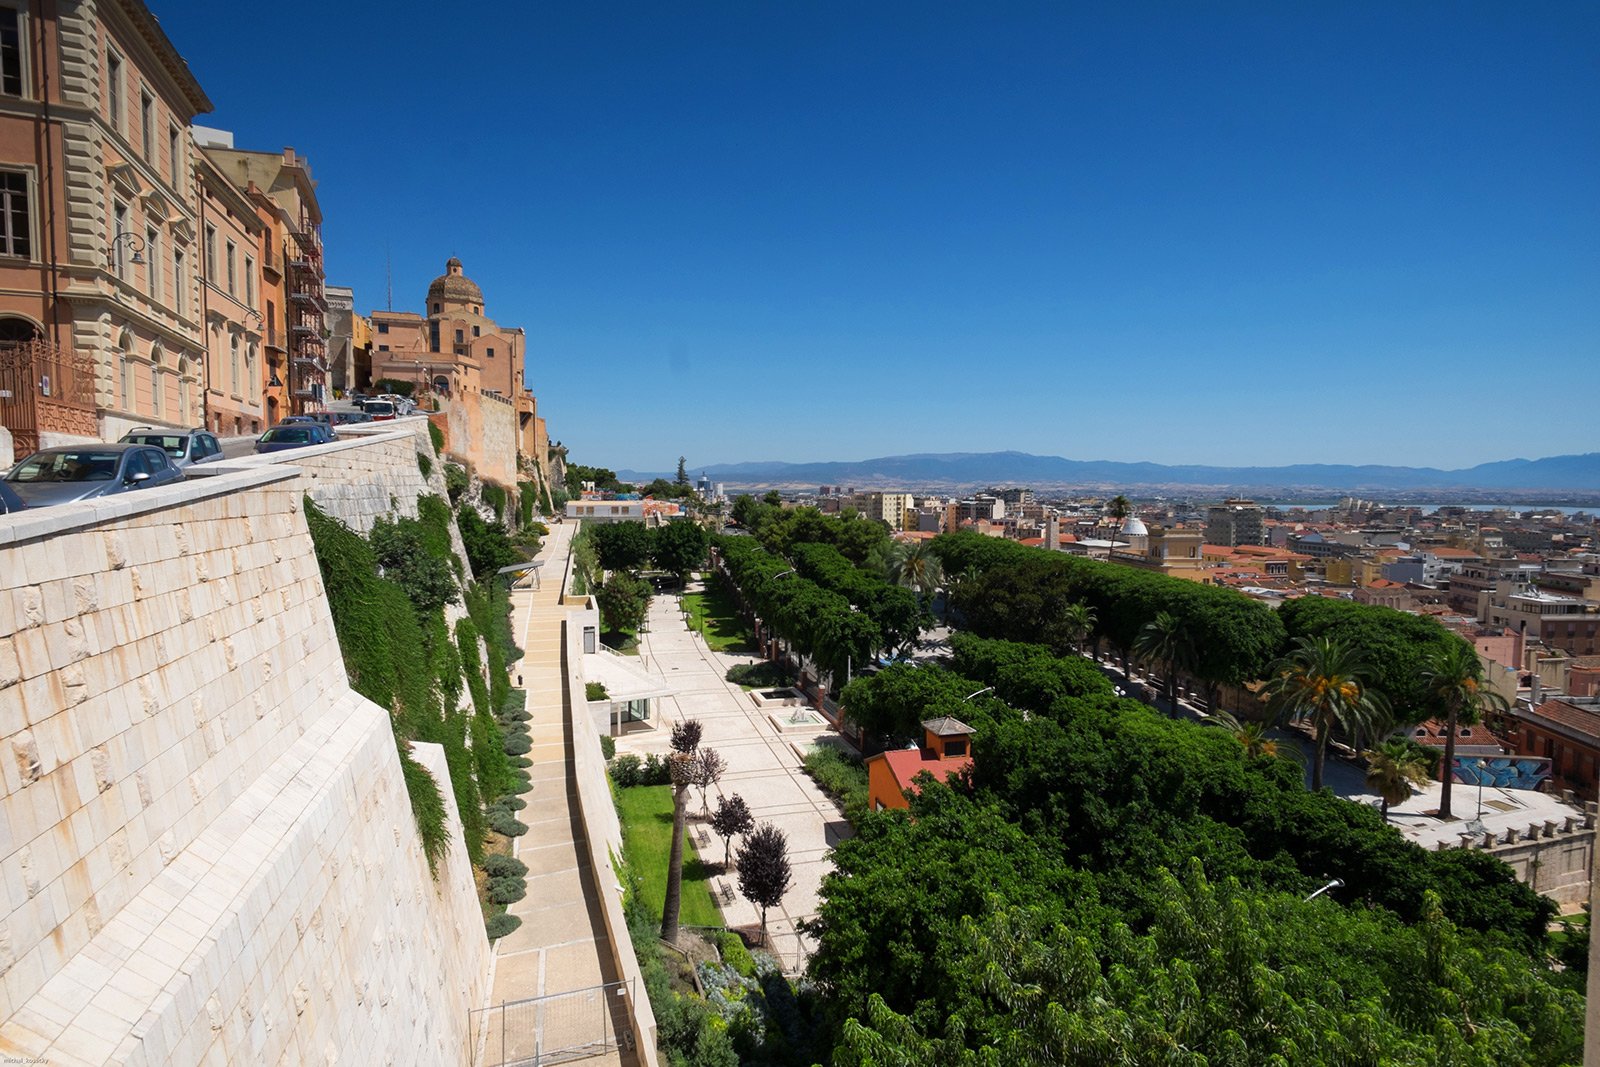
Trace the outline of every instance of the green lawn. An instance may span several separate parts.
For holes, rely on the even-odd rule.
[[[660,917],[665,897],[668,862],[672,832],[672,786],[632,786],[616,791],[618,811],[623,826],[625,859],[629,867],[640,878],[644,899],[655,916]],[[694,854],[692,823],[684,856],[680,918],[681,924],[695,926],[723,926],[724,921],[712,898],[708,883],[712,869]],[[712,834],[713,851],[721,847],[720,839]],[[690,804],[697,810],[697,802],[691,794]]]
[[[688,593],[683,596],[683,603],[688,611],[690,628],[700,632],[713,652],[754,653],[755,645],[751,631],[739,617],[733,600],[722,586],[714,585],[701,593]]]

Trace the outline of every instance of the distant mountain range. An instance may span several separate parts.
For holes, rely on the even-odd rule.
[[[1534,491],[1600,494],[1600,453],[1492,462],[1460,470],[1378,465],[1303,464],[1273,467],[1226,467],[1076,460],[1009,451],[986,453],[911,454],[847,462],[792,463],[771,461],[712,465],[692,470],[733,487],[793,487],[839,485],[860,488],[952,488],[1013,484],[1041,487],[1096,489],[1114,488],[1330,491],[1359,494],[1376,491],[1468,490],[1507,493]],[[618,474],[626,480],[649,481],[655,473],[623,471]]]

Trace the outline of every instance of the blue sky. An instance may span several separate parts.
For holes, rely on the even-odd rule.
[[[396,308],[421,309],[422,292],[452,254],[484,288],[490,315],[530,332],[529,376],[552,429],[579,461],[640,470],[754,459],[833,460],[912,452],[1018,450],[1080,458],[1212,463],[1381,462],[1444,466],[1600,449],[1592,412],[1600,383],[1600,13],[1596,4],[605,3],[466,5],[348,2],[279,6],[262,48],[240,47],[239,27],[199,0],[156,0],[153,8],[217,105],[206,123],[234,130],[241,148],[293,145],[311,158],[325,212],[330,282],[354,285],[359,309],[385,306],[385,257],[392,258]]]

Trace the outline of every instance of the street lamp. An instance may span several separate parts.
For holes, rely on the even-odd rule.
[[[1304,899],[1308,902],[1329,890],[1343,887],[1345,883],[1339,878],[1334,878],[1325,885],[1314,892]]]
[[[1466,827],[1468,833],[1475,835],[1481,834],[1486,830],[1482,821],[1483,799],[1483,789],[1487,773],[1487,760],[1480,758],[1472,764],[1477,769],[1478,785],[1478,796],[1477,813],[1473,820],[1469,821]]]
[[[119,246],[125,243],[132,252],[131,262],[136,265],[144,265],[144,260],[142,254],[145,244],[144,240],[132,231],[118,233],[108,244],[108,257],[115,265],[119,255]]]

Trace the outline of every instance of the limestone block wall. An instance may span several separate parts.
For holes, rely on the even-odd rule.
[[[50,1063],[450,1063],[466,1055],[466,1010],[481,999],[488,952],[460,834],[434,881],[421,854],[386,713],[349,690],[301,504],[304,493],[336,484],[328,471],[274,462],[110,499],[0,519],[0,1053],[45,1057]],[[395,444],[376,441],[346,450],[342,469],[403,483],[371,460]],[[449,803],[451,794],[441,754],[422,752]],[[407,433],[403,470],[421,479]]]
[[[498,395],[463,389],[444,402],[449,455],[456,461],[470,465],[480,478],[495,482],[507,488],[515,488],[518,478],[517,467],[518,419],[513,401]]]

